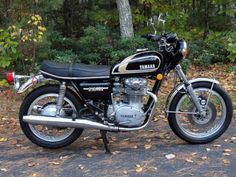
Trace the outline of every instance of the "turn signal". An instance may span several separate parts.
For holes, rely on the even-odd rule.
[[[182,54],[183,52],[183,57],[184,59],[187,58],[188,52],[187,48],[184,48]]]
[[[156,79],[160,81],[161,80],[163,79],[163,75],[161,74],[157,74]]]
[[[6,77],[6,81],[7,79],[8,84],[13,84],[14,80],[14,74],[15,76],[14,72],[7,72]]]

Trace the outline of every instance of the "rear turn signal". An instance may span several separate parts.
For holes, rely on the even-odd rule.
[[[8,84],[13,84],[14,80],[14,74],[15,76],[14,72],[7,72],[6,77],[6,81],[7,79]]]

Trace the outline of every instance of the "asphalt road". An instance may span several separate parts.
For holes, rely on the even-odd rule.
[[[199,176],[220,177],[227,176],[232,177],[236,176],[236,128],[235,117],[227,132],[221,137],[215,141],[209,144],[199,145],[192,145],[184,142],[173,134],[163,116],[156,115],[156,121],[152,122],[152,125],[145,129],[137,132],[125,133],[108,133],[112,155],[106,154],[101,140],[96,140],[99,136],[99,132],[94,130],[88,130],[84,132],[80,139],[70,146],[61,149],[53,150],[49,150],[41,148],[31,143],[22,133],[18,127],[18,123],[13,120],[5,120],[3,117],[2,121],[15,124],[15,129],[8,126],[5,134],[1,131],[1,137],[5,137],[0,144],[0,176],[16,176],[14,177],[27,176],[37,177],[40,176],[79,177],[102,176],[129,176],[133,177],[140,176]],[[168,160],[165,156],[169,154],[174,154],[175,158]],[[3,131],[3,124],[1,128]]]

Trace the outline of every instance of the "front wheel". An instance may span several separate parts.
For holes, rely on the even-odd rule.
[[[212,141],[216,139],[222,135],[226,131],[230,124],[232,118],[233,110],[232,104],[231,100],[229,96],[218,84],[214,84],[212,89],[212,83],[206,82],[198,82],[191,85],[193,86],[194,92],[197,96],[201,105],[205,111],[205,115],[203,116],[197,114],[197,110],[187,93],[183,89],[177,93],[172,102],[169,110],[173,113],[169,113],[168,120],[171,128],[177,136],[186,141],[192,143],[207,143]]]
[[[34,115],[49,116],[53,118],[51,119],[56,119],[56,109],[57,101],[59,90],[59,86],[51,85],[46,85],[38,88],[34,90],[28,95],[27,95],[22,103],[20,110],[19,117],[20,124],[23,131],[26,136],[34,143],[40,146],[48,148],[60,148],[68,145],[74,142],[82,133],[84,129],[66,128],[62,128],[58,127],[41,125],[31,124],[27,123],[23,121],[23,115]],[[77,112],[81,109],[81,105],[74,93],[67,89],[64,99],[62,110],[60,112],[60,116],[66,117],[70,119],[74,117],[76,112]]]

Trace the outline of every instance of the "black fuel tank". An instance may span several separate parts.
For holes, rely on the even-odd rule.
[[[112,70],[112,74],[114,75],[127,74],[136,74],[147,73],[156,72],[160,67],[162,63],[162,58],[163,58],[161,54],[157,52],[150,51],[147,51],[143,52],[137,53],[124,59],[123,61],[116,65],[115,66]]]

